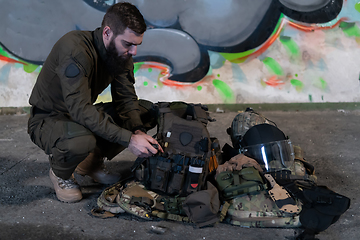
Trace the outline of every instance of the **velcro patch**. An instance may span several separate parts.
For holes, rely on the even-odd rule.
[[[80,70],[76,64],[72,63],[70,63],[67,67],[65,71],[65,76],[68,78],[73,78],[79,75],[80,71]]]

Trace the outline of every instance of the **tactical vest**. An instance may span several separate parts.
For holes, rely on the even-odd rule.
[[[190,104],[182,102],[160,102],[157,104],[158,110],[158,126],[156,138],[163,149],[165,153],[160,153],[148,158],[138,158],[132,168],[136,178],[143,183],[148,189],[172,196],[186,196],[196,191],[205,189],[206,178],[210,172],[216,169],[218,164],[215,153],[219,150],[219,145],[216,139],[211,137],[206,127],[208,122],[213,120],[210,118],[206,107],[200,104]]]

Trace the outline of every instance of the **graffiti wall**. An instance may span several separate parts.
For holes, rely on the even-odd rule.
[[[129,0],[142,12],[148,27],[134,60],[135,64],[136,90],[140,98],[144,98],[153,101],[175,101],[200,102],[208,104],[225,103],[279,103],[302,102],[360,102],[360,96],[360,0],[310,0],[306,1],[288,0],[191,0]],[[24,1],[18,0],[7,1],[0,0],[0,107],[19,107],[28,106],[29,95],[44,62],[54,43],[65,33],[72,30],[93,30],[99,26],[106,9],[118,1],[100,0],[71,0],[53,1],[31,0]],[[98,101],[111,101],[110,89],[106,89],[99,97]]]

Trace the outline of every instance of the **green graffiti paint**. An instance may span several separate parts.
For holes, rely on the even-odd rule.
[[[327,83],[323,78],[319,77],[318,79],[313,82],[313,85],[318,88],[322,90],[323,90],[327,89],[328,85]]]
[[[154,84],[154,88],[157,88],[156,84],[155,86]]]
[[[134,74],[140,69],[143,64],[143,63],[136,62],[138,63],[134,63]]]
[[[202,86],[197,86],[197,90],[200,91],[202,90]]]
[[[320,85],[321,89],[326,89],[327,87],[327,83],[323,78],[319,78]]]
[[[279,40],[283,45],[287,52],[290,56],[296,57],[300,55],[299,53],[300,53],[299,47],[295,41],[290,37],[286,36],[280,36]]]
[[[24,64],[24,67],[23,68],[25,72],[30,73],[34,72],[38,67],[38,65],[30,64]]]
[[[216,89],[219,93],[222,98],[223,98],[226,103],[234,98],[234,94],[232,89],[231,89],[229,85],[228,85],[224,82],[220,80],[216,79],[214,79],[213,82],[212,82]]]
[[[248,56],[254,52],[255,52],[255,49],[252,49],[247,51],[238,53],[220,53],[225,59],[231,62],[236,63],[240,63],[245,61],[247,56]],[[239,59],[241,60],[238,60]]]
[[[295,79],[291,79],[290,81],[291,85],[295,87],[297,91],[298,89],[298,91],[302,90],[302,89],[304,86],[303,82],[302,82],[299,80]]]
[[[298,74],[295,74],[295,77],[298,77]]]
[[[148,72],[151,73],[152,72],[152,68],[148,68]]]
[[[283,75],[283,70],[279,63],[277,61],[270,57],[266,57],[263,61],[263,62],[267,68],[270,72],[279,76]]]
[[[357,4],[356,2],[354,9],[355,7],[355,11],[356,9],[359,13],[360,11],[360,2],[358,2]]]
[[[11,57],[0,45],[0,55],[4,56],[5,57],[11,58]]]
[[[144,86],[147,86],[148,84],[147,80],[146,82],[145,80],[143,83]]]
[[[312,95],[310,94],[307,96],[309,97],[309,101],[312,102]]]
[[[339,26],[343,31],[346,36],[351,37],[360,37],[360,30],[358,26],[353,22],[341,22]]]
[[[217,77],[220,77],[220,74],[217,74]]]

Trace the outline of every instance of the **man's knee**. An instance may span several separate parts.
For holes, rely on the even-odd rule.
[[[79,163],[91,152],[95,149],[96,145],[96,140],[95,136],[91,135],[85,135],[81,136],[68,139],[63,139],[57,142],[51,151],[53,156],[54,160],[59,163],[65,163],[77,165]]]

